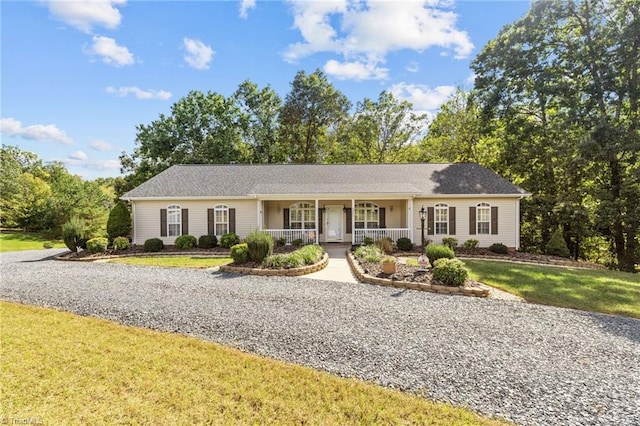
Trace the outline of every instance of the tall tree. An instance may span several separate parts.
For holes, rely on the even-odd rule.
[[[269,86],[260,90],[255,83],[248,80],[241,83],[234,95],[239,104],[241,111],[241,125],[243,138],[246,143],[252,147],[251,163],[268,163],[281,162],[284,158],[282,151],[278,149],[278,117],[282,102],[276,92]]]
[[[638,2],[623,0],[612,2],[605,0],[555,0],[536,2],[524,18],[505,28],[485,47],[472,66],[476,74],[476,88],[482,95],[483,106],[490,117],[498,118],[505,128],[505,148],[503,157],[512,172],[526,177],[526,186],[535,194],[527,207],[528,220],[538,220],[544,240],[556,222],[564,227],[565,237],[572,237],[575,246],[589,227],[577,226],[577,218],[587,218],[614,243],[619,268],[634,272],[634,255],[638,243],[640,183],[636,174],[640,139],[638,132],[638,107],[640,55],[639,51],[640,15]]]
[[[308,75],[303,71],[299,71],[291,84],[291,90],[287,95],[280,113],[280,138],[290,163],[316,163],[324,160],[330,149],[329,131],[337,126],[339,122],[345,118],[351,105],[348,99],[332,85],[322,71],[318,69],[313,73]]]
[[[426,115],[413,113],[411,102],[397,100],[391,92],[384,91],[379,94],[377,102],[367,98],[357,104],[355,114],[344,122],[337,130],[338,152],[334,153],[335,160],[346,162],[384,163],[408,162],[416,159],[418,137],[426,130]]]

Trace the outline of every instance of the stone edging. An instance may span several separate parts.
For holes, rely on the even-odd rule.
[[[454,294],[479,297],[488,297],[490,292],[490,288],[484,285],[480,288],[468,287],[456,287],[418,283],[414,282],[407,282],[384,278],[375,277],[365,273],[351,253],[347,252],[347,259],[351,267],[354,274],[358,280],[364,283],[417,290],[447,294]]]
[[[285,269],[270,269],[254,268],[242,267],[227,265],[221,265],[218,269],[222,272],[247,274],[265,276],[299,276],[309,274],[323,269],[327,266],[329,259],[328,253],[324,253],[323,257],[318,263],[295,268]]]

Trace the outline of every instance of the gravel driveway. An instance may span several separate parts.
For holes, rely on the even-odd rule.
[[[383,385],[423,393],[426,397],[468,407],[482,413],[503,417],[525,425],[640,425],[640,320],[506,301],[442,295],[361,284],[342,283],[296,278],[237,276],[209,271],[138,267],[104,263],[57,262],[49,258],[60,249],[0,254],[0,298],[114,320],[121,323],[186,334],[343,375],[377,382]]]

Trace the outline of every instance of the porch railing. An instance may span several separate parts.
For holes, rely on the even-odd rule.
[[[318,234],[316,229],[265,229],[262,231],[268,232],[273,238],[277,240],[281,238],[285,240],[285,243],[291,243],[296,240],[302,240],[303,244],[313,244],[318,242],[316,238]]]
[[[354,229],[354,244],[358,245],[363,244],[365,237],[370,238],[374,241],[387,237],[391,239],[394,243],[400,238],[410,238],[410,228],[381,228],[379,229]]]

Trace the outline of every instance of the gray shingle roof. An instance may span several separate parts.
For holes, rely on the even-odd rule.
[[[435,164],[431,163],[411,163],[407,164],[361,164],[291,165],[175,165],[125,194],[123,199],[155,198],[273,196],[290,194],[294,195],[351,194],[390,194],[423,196],[438,195],[467,195],[482,194],[522,196],[527,192],[482,166],[472,163]]]

